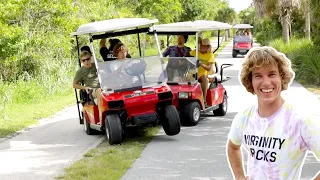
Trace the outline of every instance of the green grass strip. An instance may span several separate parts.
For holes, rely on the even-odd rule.
[[[155,127],[151,127],[145,128],[135,132],[134,137],[130,137],[126,138],[123,144],[119,145],[110,146],[106,140],[96,148],[91,150],[84,155],[84,157],[65,170],[65,174],[58,177],[55,179],[76,180],[84,179],[87,180],[96,180],[100,179],[117,180],[121,178],[131,166],[136,159],[139,158],[143,150],[146,146],[159,131],[159,126]]]
[[[25,128],[26,127],[37,123],[39,119],[49,117],[53,115],[57,112],[62,110],[66,107],[70,105],[76,105],[75,99],[75,95],[71,91],[67,93],[62,95],[54,95],[49,98],[44,99],[39,101],[39,102],[27,104],[25,103],[11,104],[6,110],[5,118],[0,119],[0,138],[5,137]]]

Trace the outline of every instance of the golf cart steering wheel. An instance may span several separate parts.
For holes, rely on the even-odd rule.
[[[143,75],[145,80],[145,76],[144,74],[147,66],[146,62],[142,59],[131,59],[124,65],[123,70],[130,76],[137,76],[141,82],[142,84],[143,82],[141,78],[140,75]],[[138,62],[133,62],[136,61]]]

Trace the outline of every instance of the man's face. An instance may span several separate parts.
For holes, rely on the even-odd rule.
[[[80,60],[84,67],[89,68],[92,66],[91,63],[91,57],[89,56],[83,56],[85,57],[81,57]]]
[[[281,94],[281,76],[280,76],[278,67],[275,65],[273,65],[269,67],[265,67],[255,68],[252,73],[252,83],[254,91],[258,98],[258,101],[261,103],[271,104],[272,103],[276,100],[281,99],[280,92]]]
[[[185,41],[184,37],[181,35],[179,35],[177,41],[179,46],[180,45],[184,45]]]

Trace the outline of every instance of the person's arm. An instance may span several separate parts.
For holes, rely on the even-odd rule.
[[[109,50],[106,46],[106,39],[101,39],[100,44],[100,51],[99,49],[100,53],[100,54],[104,61],[107,61],[109,52]]]
[[[240,148],[242,143],[243,131],[245,127],[246,116],[241,115],[246,112],[240,112],[238,113],[237,113],[232,122],[229,134],[228,135],[228,140],[226,146],[226,151],[227,157],[229,164],[230,169],[232,172],[236,180],[244,180],[249,178],[245,175],[242,163],[242,157],[241,150]]]
[[[205,70],[210,71],[212,67],[212,63],[210,62],[209,61],[208,65],[206,65],[200,61],[199,62],[199,66],[203,67]]]
[[[320,170],[318,173],[314,178],[314,180],[320,180]]]
[[[163,57],[165,57],[169,55],[170,53],[170,47],[168,47],[163,53]]]
[[[241,147],[240,145],[233,144],[231,140],[228,141],[227,150],[228,159],[230,166],[231,170],[232,169],[234,176],[235,179],[238,180],[245,180],[246,178],[242,164],[242,160]]]
[[[304,140],[300,143],[305,143],[302,145],[307,147],[307,150],[309,150],[313,152],[318,162],[320,161],[320,140],[319,142],[320,136],[320,126],[319,119],[314,116],[310,115],[305,119],[303,124],[300,130],[301,136],[301,138]],[[316,174],[314,180],[320,180],[320,170],[317,175]]]
[[[79,82],[74,81],[73,84],[73,88],[78,89],[85,90],[87,91],[91,88],[84,86],[80,85]]]

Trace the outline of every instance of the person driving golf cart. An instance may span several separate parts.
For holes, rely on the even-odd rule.
[[[212,70],[212,67],[215,63],[214,55],[211,50],[212,47],[211,46],[210,40],[207,38],[200,40],[199,42],[199,46],[198,61],[199,59],[198,66],[199,66],[198,73],[198,80],[201,84],[201,88],[203,93],[204,100],[204,104],[207,105],[206,101],[206,97],[208,86],[209,81],[207,76],[209,71]],[[192,50],[189,54],[195,57],[196,55],[196,50]]]
[[[128,74],[128,71],[124,69],[125,65],[128,68],[132,69],[135,71],[144,72],[146,68],[146,65],[144,61],[141,61],[141,63],[137,63],[131,64],[127,61],[125,61],[127,58],[127,50],[126,46],[122,43],[117,43],[119,44],[116,44],[113,50],[113,56],[117,58],[110,63],[110,68],[112,75],[113,73],[114,78],[110,78],[110,81],[114,81],[116,85],[122,85],[129,84],[131,85],[137,83],[135,84],[140,85],[143,83],[139,81],[139,78]]]
[[[163,53],[163,57],[165,57],[169,56],[168,63],[166,69],[168,77],[168,80],[173,80],[174,76],[174,74],[177,70],[178,73],[181,73],[185,71],[179,67],[181,67],[180,62],[181,61],[179,61],[175,59],[170,59],[170,57],[186,57],[190,56],[191,47],[184,46],[188,39],[188,35],[178,35],[177,41],[178,45],[174,46],[169,46]]]
[[[99,105],[99,102],[96,101],[100,99],[100,96],[101,92],[100,85],[97,74],[97,70],[95,64],[96,63],[92,63],[92,57],[91,53],[85,50],[82,50],[80,55],[80,59],[82,66],[78,70],[75,75],[73,82],[73,88],[78,89],[84,90],[90,95],[94,98],[95,103]]]

